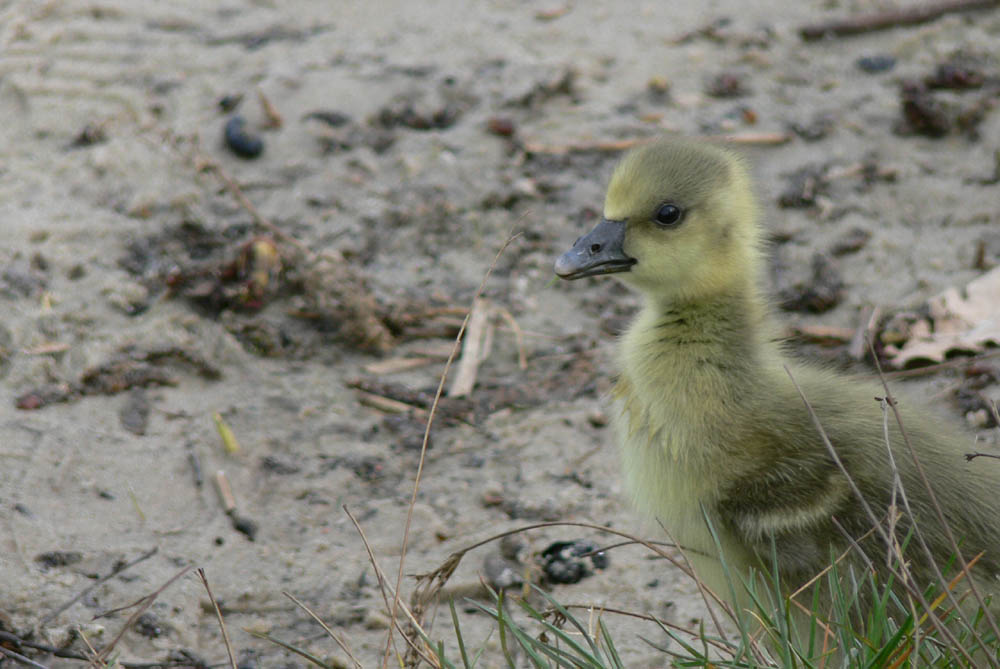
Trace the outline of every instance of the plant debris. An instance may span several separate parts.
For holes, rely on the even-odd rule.
[[[899,348],[895,342],[886,342],[885,354],[897,367],[906,367],[913,364],[930,362],[937,363],[956,353],[972,354],[981,352],[990,347],[1000,346],[1000,268],[996,268],[972,280],[962,290],[952,287],[927,302],[927,318],[917,320],[909,329],[905,343]]]
[[[831,309],[841,302],[844,295],[844,284],[842,276],[832,259],[824,254],[818,253],[813,256],[812,263],[812,273],[810,281],[799,283],[780,291],[781,308],[788,311],[798,311],[814,313],[822,313]]]
[[[718,98],[734,98],[749,95],[751,91],[744,75],[732,72],[723,72],[716,75],[705,84],[705,92],[710,96]]]
[[[70,402],[88,395],[114,395],[135,388],[143,388],[151,386],[176,386],[178,381],[161,366],[167,363],[192,368],[199,375],[206,379],[215,380],[221,378],[220,370],[196,353],[177,347],[166,347],[156,349],[144,350],[132,348],[125,348],[105,363],[85,371],[77,382],[52,384],[34,389],[16,398],[16,407],[23,410],[36,410],[53,403]]]

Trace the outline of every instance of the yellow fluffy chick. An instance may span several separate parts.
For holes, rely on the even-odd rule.
[[[614,394],[622,411],[616,420],[627,487],[637,507],[658,520],[687,553],[700,577],[722,597],[730,592],[706,518],[713,524],[732,574],[746,577],[751,566],[771,572],[773,541],[782,587],[794,590],[830,564],[830,558],[851,546],[843,531],[861,542],[874,566],[885,565],[886,548],[848,480],[825,445],[787,370],[804,391],[843,465],[884,528],[893,500],[903,513],[895,527],[900,542],[916,524],[939,565],[945,565],[954,551],[893,416],[887,421],[893,457],[913,515],[907,515],[894,483],[880,406],[874,398],[885,394],[881,387],[792,359],[784,352],[761,287],[761,231],[747,170],[739,157],[719,147],[671,138],[639,148],[626,155],[610,179],[602,221],[556,261],[555,272],[565,280],[611,273],[642,294],[644,305],[620,343],[620,376]],[[966,559],[984,552],[974,571],[982,591],[997,594],[1000,569],[1000,466],[991,461],[965,462],[963,451],[972,449],[972,435],[950,427],[932,411],[904,399],[899,402],[904,428]],[[934,579],[930,566],[914,537],[905,553],[920,587]],[[848,562],[860,573],[868,563],[852,552]]]

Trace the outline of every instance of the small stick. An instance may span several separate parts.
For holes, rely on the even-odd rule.
[[[985,602],[969,571],[969,566],[960,549],[957,541],[939,503],[922,464],[907,435],[896,401],[892,396],[886,379],[882,374],[882,369],[874,350],[873,342],[869,340],[868,344],[884,389],[886,394],[885,398],[893,412],[901,436],[919,477],[928,494],[932,508],[945,534],[963,573],[967,576],[970,589],[978,605],[982,610],[986,623],[995,636],[1000,637],[1000,627]],[[915,535],[930,560],[930,564],[940,583],[946,582],[919,530],[916,526]],[[981,642],[975,628],[963,620],[976,640]],[[986,655],[991,665],[1000,668],[1000,663]],[[904,495],[903,500],[911,519],[913,514]],[[948,591],[949,597],[957,610],[959,604]]]
[[[60,607],[40,620],[35,629],[44,627],[48,623],[96,588],[109,580],[143,561],[148,559],[155,555],[158,551],[158,546],[153,548],[131,561],[120,566],[113,568],[111,572],[82,590],[80,593]]]
[[[833,326],[815,325],[802,325],[790,328],[791,334],[816,343],[832,343],[836,345],[842,344],[851,340],[855,333],[852,329]]]
[[[924,4],[906,8],[873,13],[804,26],[799,29],[799,35],[805,41],[815,41],[828,36],[847,36],[905,26],[917,25],[932,21],[946,14],[991,8],[1000,5],[997,0],[948,0],[935,4]]]
[[[747,145],[774,146],[784,144],[792,140],[792,134],[781,132],[746,132],[748,133],[717,135],[712,135],[702,136],[706,140],[732,144]]]
[[[224,169],[217,161],[199,152],[195,157],[195,166],[198,171],[211,172],[222,182],[224,186],[250,216],[255,224],[281,240],[294,246],[309,258],[314,258],[316,254],[304,243],[275,225],[263,215],[249,199],[235,180]]]
[[[223,470],[218,470],[215,475],[215,479],[218,491],[226,513],[230,514],[236,509],[236,502],[227,478]]]
[[[876,515],[841,460],[830,440],[818,416],[796,380],[789,367],[785,364],[784,368],[792,383],[804,404],[831,458],[845,478],[854,495],[857,499],[885,545],[891,547],[892,541]],[[948,628],[943,626],[936,616],[931,616],[931,620],[939,632],[972,663],[972,658],[957,640]],[[901,579],[902,586],[918,598],[923,609],[930,613],[929,605],[919,590],[913,589],[909,583],[909,579]],[[891,406],[895,405],[887,390],[887,397]],[[916,535],[918,540],[922,540],[918,529]],[[894,572],[891,565],[886,565],[890,571]],[[936,568],[932,558],[931,564]],[[906,570],[905,564],[900,568]]]
[[[22,353],[29,356],[44,355],[52,355],[65,352],[70,348],[70,344],[59,342],[48,342],[32,347],[22,349]]]
[[[448,397],[463,397],[470,394],[475,385],[479,363],[481,363],[485,331],[489,315],[488,303],[483,299],[478,297],[474,299],[466,330],[463,338],[462,353],[458,363],[456,374],[448,393]]]
[[[363,405],[388,413],[398,414],[405,413],[411,413],[415,416],[422,419],[426,418],[427,412],[423,409],[407,403],[387,397],[360,390],[356,390],[358,401]]]
[[[262,89],[258,89],[258,98],[262,109],[267,120],[266,127],[276,129],[281,128],[284,123],[282,115],[271,101],[265,94]]]
[[[386,375],[414,369],[425,366],[434,362],[434,358],[426,356],[420,357],[405,357],[393,358],[372,363],[364,366],[364,372],[375,375]]]
[[[451,366],[459,348],[461,340],[472,314],[469,310],[456,337],[451,352],[444,366],[427,419],[411,496],[405,521],[396,580],[396,586],[390,613],[390,617],[393,623],[389,628],[388,637],[382,661],[382,669],[387,669],[390,647],[394,644],[393,631],[397,621],[406,555],[413,518],[413,512],[417,498],[434,418],[437,412]],[[473,298],[473,302],[481,297],[487,283],[504,252],[521,234],[512,231],[499,249],[484,276]]]
[[[655,141],[658,137],[644,137],[621,140],[600,140],[575,142],[559,145],[553,145],[531,142],[526,142],[523,146],[524,150],[529,153],[552,155],[563,155],[571,153],[598,152],[620,152]],[[725,143],[745,145],[779,145],[790,141],[792,137],[789,133],[777,132],[753,132],[748,133],[717,135],[705,135],[700,139]]]
[[[232,669],[237,669],[237,665],[228,633],[220,609],[208,583],[207,577],[203,568],[198,568],[197,572],[202,581],[210,599],[217,617],[220,626]]]
[[[121,612],[136,606],[136,609],[110,643],[91,660],[97,663],[104,662],[119,642],[126,632],[142,614],[148,610],[159,596],[176,581],[189,572],[194,567],[188,566],[172,577],[155,591],[126,606],[106,611],[94,616],[94,620]]]
[[[0,653],[21,664],[39,669],[50,669],[47,667],[34,661],[27,657],[7,648],[0,646]]]
[[[193,477],[196,488],[200,489],[203,485],[203,475],[199,456],[193,449],[188,452],[188,459],[192,469]]]
[[[965,454],[966,461],[971,461],[976,458],[981,457],[1000,459],[1000,454],[995,454],[979,452],[973,452]]]
[[[373,550],[367,537],[359,523],[347,506],[343,505],[343,509],[354,525],[368,554],[369,560],[373,567],[386,609],[393,609],[390,605],[390,594],[393,598],[393,604],[398,605],[417,629],[423,629],[406,604],[400,602],[398,590],[394,590],[388,582],[386,575],[378,564]],[[432,666],[437,666],[415,643],[404,631],[395,615],[390,619],[390,630],[397,629],[406,642],[418,655]],[[386,650],[388,654],[388,645],[396,645],[393,637],[390,633]]]
[[[350,649],[345,640],[342,640],[318,615],[302,602],[287,591],[281,591],[284,595],[309,614],[327,633],[348,656],[354,664],[357,669],[362,669],[362,665],[353,654]]]
[[[866,308],[862,316],[859,326],[850,341],[848,348],[848,353],[854,360],[862,360],[866,353],[866,343],[868,339],[868,333],[871,332],[881,316],[881,310],[877,306]]]
[[[524,333],[512,314],[505,308],[499,306],[494,309],[508,325],[514,333],[518,350],[518,365],[521,370],[527,370],[527,356],[524,341]]]

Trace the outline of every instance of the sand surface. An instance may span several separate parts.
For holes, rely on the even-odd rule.
[[[658,537],[626,507],[611,430],[603,426],[613,374],[613,340],[637,305],[636,299],[610,279],[552,284],[552,259],[596,222],[616,150],[548,152],[548,148],[649,137],[666,130],[691,135],[789,133],[780,146],[749,146],[764,221],[775,240],[768,287],[778,293],[810,278],[812,257],[868,233],[867,242],[833,260],[846,284],[842,301],[824,314],[788,313],[788,323],[856,329],[866,308],[913,309],[948,286],[964,284],[1000,258],[994,155],[1000,140],[1000,113],[986,108],[974,132],[955,129],[940,138],[900,133],[900,79],[922,78],[960,51],[995,78],[1000,47],[1000,12],[977,13],[859,37],[804,43],[795,30],[803,24],[883,7],[870,2],[551,3],[253,1],[169,2],[0,2],[0,630],[37,630],[34,639],[59,645],[78,624],[99,648],[119,632],[129,614],[91,619],[149,594],[189,564],[205,569],[243,666],[292,667],[306,663],[249,632],[266,632],[333,661],[348,657],[282,591],[294,593],[344,637],[364,667],[380,665],[389,619],[365,548],[343,505],[359,520],[381,567],[394,579],[423,435],[419,416],[395,416],[361,402],[354,380],[434,394],[454,330],[501,245],[517,231],[485,287],[493,340],[471,396],[434,429],[413,514],[402,592],[458,549],[505,529],[554,520],[586,521]],[[643,611],[684,625],[705,615],[693,584],[643,548],[612,550],[608,568],[576,584],[551,587],[561,601]],[[199,578],[189,573],[160,594],[141,625],[125,634],[115,651],[124,662],[162,662],[185,650],[215,665],[226,660],[220,631]],[[381,356],[361,350],[302,285],[308,259],[330,251],[379,303],[422,312]],[[270,265],[275,292],[210,294],[252,240],[277,241],[282,271]],[[639,639],[666,642],[657,627],[608,616],[628,667],[663,666],[664,656]],[[806,167],[840,171],[807,207],[779,207],[796,174]],[[459,600],[467,644],[486,647],[482,666],[504,666],[487,618]],[[223,144],[223,127],[236,112],[266,144],[258,159],[239,158]],[[453,595],[474,594],[496,542],[468,554],[447,586]],[[560,540],[613,541],[582,527],[550,527],[523,535],[522,557]],[[214,482],[224,470],[242,518],[255,523],[253,541],[226,516]],[[949,396],[957,377],[945,372],[921,383],[960,417]],[[979,91],[944,91],[941,104],[962,108],[989,97]],[[867,75],[854,61],[875,54],[897,59],[891,71]],[[155,547],[159,551],[58,611],[88,586]],[[217,411],[235,434],[241,450],[227,454],[212,420]],[[740,97],[712,97],[711,82],[721,73],[735,78]],[[389,374],[372,364],[403,357],[427,359],[414,368]],[[429,629],[453,649],[453,633],[445,606]],[[207,161],[213,161],[243,190],[250,208],[227,190]],[[281,128],[268,128],[262,94],[281,116]],[[45,666],[81,666],[81,661],[40,656]],[[236,111],[221,111],[220,99],[242,95]],[[522,333],[526,367],[520,367],[516,331]],[[843,347],[809,353],[842,358]],[[279,231],[255,226],[255,214]]]

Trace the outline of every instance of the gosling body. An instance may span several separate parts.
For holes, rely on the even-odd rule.
[[[744,579],[752,568],[770,571],[774,554],[783,587],[790,591],[810,580],[856,540],[869,549],[872,564],[884,563],[884,547],[871,538],[873,524],[839,465],[830,454],[791,378],[800,386],[846,470],[880,521],[903,502],[893,488],[896,470],[913,512],[899,518],[896,535],[902,540],[915,523],[941,566],[954,551],[893,416],[886,423],[876,398],[885,394],[881,386],[837,374],[787,356],[759,284],[760,230],[746,169],[739,158],[720,148],[678,140],[667,140],[632,151],[611,177],[602,223],[556,261],[556,273],[567,279],[611,273],[642,293],[645,304],[623,337],[619,351],[620,376],[613,394],[619,408],[616,419],[626,485],[636,507],[659,521],[691,559],[700,577],[720,596],[731,593],[722,564]],[[1000,561],[1000,466],[963,460],[973,437],[931,411],[903,399],[900,404],[904,428],[965,557],[984,553],[974,572],[987,593],[997,593]],[[932,567],[914,545],[905,554],[922,586],[932,579]],[[846,561],[862,570],[870,563],[853,550]]]

